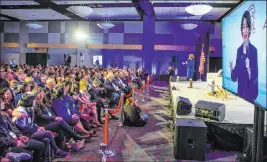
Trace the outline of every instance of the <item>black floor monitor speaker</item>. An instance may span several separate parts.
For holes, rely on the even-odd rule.
[[[223,121],[225,118],[225,105],[221,103],[210,102],[208,101],[199,100],[195,105],[195,116],[197,117],[208,118],[212,120],[221,121]]]
[[[191,113],[192,111],[192,105],[189,99],[187,98],[186,98],[179,96],[177,99],[178,104],[177,102],[176,114],[179,115],[187,115]]]
[[[203,120],[199,119],[176,118],[176,123],[174,133],[174,156],[176,159],[183,160],[193,160],[204,161],[205,159],[206,147],[207,131],[207,127]]]

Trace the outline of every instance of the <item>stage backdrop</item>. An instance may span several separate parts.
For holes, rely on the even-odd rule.
[[[246,100],[259,106],[266,109],[266,23],[266,1],[247,1],[241,5],[233,12],[227,17],[223,20],[222,25],[223,59],[223,84],[224,88],[238,95]],[[243,14],[245,16],[247,21],[242,21]]]

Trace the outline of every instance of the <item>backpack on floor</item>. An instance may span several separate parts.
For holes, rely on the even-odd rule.
[[[140,107],[136,106],[132,106],[131,104],[127,105],[124,105],[124,125],[126,125],[132,127],[141,127],[145,125],[147,123],[148,117],[146,114],[142,115],[141,116],[141,111]]]

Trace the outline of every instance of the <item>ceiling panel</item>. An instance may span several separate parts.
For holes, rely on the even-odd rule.
[[[214,8],[208,13],[209,14],[203,15],[201,19],[204,20],[217,20],[228,11],[232,8]]]
[[[112,0],[108,1],[102,0],[91,0],[79,1],[63,0],[53,0],[51,1],[59,5],[70,4],[95,4],[110,3],[131,3],[131,0]]]
[[[233,0],[217,1],[211,1],[213,0],[207,1],[188,1],[172,0],[149,0],[153,3],[237,3],[241,0]]]
[[[213,8],[212,11],[207,14],[203,16],[195,16],[190,14],[185,11],[185,7],[154,7],[155,12],[157,20],[158,19],[193,19],[210,20],[216,20],[230,9],[231,8]]]
[[[196,16],[189,14],[185,11],[184,7],[154,7],[155,13],[157,19],[175,19],[184,18],[197,19],[202,17]]]
[[[0,4],[4,6],[9,5],[38,5],[40,4],[32,0],[1,0],[0,3]]]
[[[4,17],[0,17],[0,20],[11,20],[9,19]]]
[[[23,20],[66,20],[70,19],[70,18],[55,11],[50,9],[18,9],[20,10],[12,9],[2,9],[1,12],[3,14],[13,17]]]
[[[89,16],[88,15],[87,19],[93,19],[91,20],[98,19],[103,19],[107,17],[109,18],[107,19],[131,19],[138,20],[141,18],[134,7],[122,7],[120,8],[95,8],[93,13]]]

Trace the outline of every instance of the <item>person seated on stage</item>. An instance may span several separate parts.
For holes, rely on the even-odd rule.
[[[31,138],[45,143],[46,146],[51,145],[56,156],[64,158],[68,155],[68,153],[62,150],[60,150],[56,144],[51,132],[47,130],[46,131],[44,127],[39,127],[34,121],[34,113],[33,108],[34,100],[34,96],[29,94],[24,94],[21,99],[18,105],[18,107],[14,110],[13,114],[13,118],[12,120],[23,134],[24,135],[26,135]]]
[[[113,73],[111,72],[109,72],[106,77],[106,79],[104,83],[104,88],[105,88],[107,92],[106,91],[106,96],[111,99],[111,105],[109,106],[114,106],[118,103],[120,96],[121,91],[120,91],[119,87],[116,86],[112,81],[114,77]]]
[[[71,126],[74,126],[75,130],[86,135],[94,134],[94,132],[85,130],[80,120],[79,112],[73,107],[73,103],[71,100],[70,96],[68,96],[68,94],[70,87],[70,83],[68,82],[62,86],[56,87],[54,91],[54,98],[52,101],[52,107],[54,112],[56,116],[60,117],[67,123]],[[74,95],[73,97],[74,99],[78,97]]]
[[[15,108],[14,104],[12,102],[12,96],[11,92],[9,88],[3,88],[0,94],[0,97],[1,105],[5,105],[0,108],[4,108],[1,110],[5,112],[10,116],[12,116],[13,111]]]
[[[47,105],[44,101],[45,94],[42,88],[40,87],[36,89],[35,88],[34,93],[35,98],[34,103],[35,103],[33,107],[35,116],[36,124],[38,124],[38,126],[44,127],[45,130],[49,130],[53,132],[57,132],[57,143],[61,149],[65,148],[64,144],[65,146],[64,140],[66,136],[70,136],[71,137],[75,139],[73,140],[81,140],[87,137],[88,136],[81,136],[76,134],[64,120],[60,117],[56,117],[50,106],[51,105]]]

